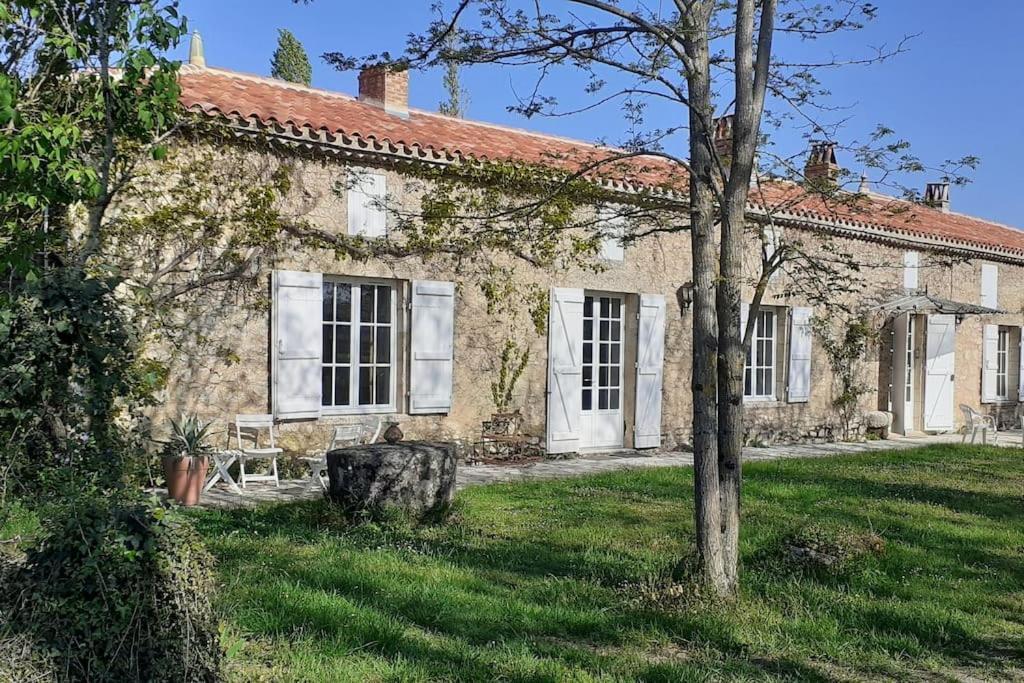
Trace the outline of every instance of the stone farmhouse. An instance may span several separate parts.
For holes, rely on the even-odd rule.
[[[274,413],[286,446],[297,449],[324,445],[331,426],[380,416],[400,423],[408,438],[439,437],[473,443],[494,408],[490,391],[503,338],[479,291],[458,285],[458,275],[414,259],[395,263],[339,261],[327,250],[309,249],[283,256],[266,272],[270,309],[266,314],[224,319],[222,337],[241,361],[212,368],[189,368],[173,374],[165,408],[170,415],[184,407],[228,422],[235,413]],[[927,206],[867,193],[865,209],[845,211],[811,198],[773,208],[765,194],[750,205],[753,218],[772,210],[776,223],[805,240],[828,236],[830,248],[854,253],[863,264],[864,289],[853,296],[874,312],[880,334],[865,358],[863,376],[870,389],[860,400],[862,411],[889,410],[897,433],[950,432],[962,426],[959,403],[1013,421],[1024,396],[1021,343],[1024,314],[1024,231],[952,212],[948,184],[929,185]],[[676,446],[689,438],[691,321],[688,307],[689,237],[685,231],[652,235],[624,247],[611,236],[602,248],[603,271],[575,267],[563,272],[533,274],[551,297],[546,337],[536,338],[513,405],[523,412],[523,427],[550,453]],[[375,69],[362,72],[356,97],[204,66],[198,58],[181,69],[182,101],[188,110],[229,124],[239,136],[261,133],[280,143],[275,154],[294,155],[301,181],[295,189],[313,209],[308,214],[321,230],[373,237],[388,236],[389,218],[379,201],[402,201],[412,165],[443,165],[465,159],[542,163],[551,150],[603,152],[587,143],[410,109],[407,73]],[[829,306],[788,295],[786,273],[772,279],[759,313],[745,377],[751,441],[768,442],[837,438],[836,377],[812,328],[812,318],[830,318]],[[833,172],[837,165],[832,148],[817,147],[808,162],[807,175]],[[355,168],[362,178],[343,193],[329,190]],[[751,263],[760,263],[760,241],[750,240]],[[650,182],[639,170],[633,184]]]

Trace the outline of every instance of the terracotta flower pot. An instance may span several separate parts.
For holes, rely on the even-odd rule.
[[[187,506],[193,506],[198,504],[209,466],[209,458],[205,456],[164,456],[163,465],[169,496],[180,504]]]

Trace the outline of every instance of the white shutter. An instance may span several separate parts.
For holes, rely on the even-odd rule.
[[[303,419],[320,417],[321,402],[322,312],[322,274],[292,271],[274,271],[272,279],[273,300],[272,321],[272,338],[274,345],[272,353],[272,408],[274,416],[279,419]]]
[[[792,403],[800,403],[809,401],[811,385],[812,332],[810,320],[812,315],[812,308],[794,307],[792,311],[790,337],[789,377],[788,401]]]
[[[919,253],[915,251],[908,251],[904,253],[904,287],[907,289],[917,289],[919,286]]]
[[[1018,360],[1018,367],[1019,381],[1018,398],[1021,403],[1024,403],[1024,325],[1020,329],[1020,338]]]
[[[994,309],[998,307],[998,266],[994,264],[982,264],[981,269],[981,305]]]
[[[362,171],[354,171],[349,179],[350,185],[347,195],[349,234],[370,237],[386,237],[386,211],[384,207],[386,196],[386,175]]]
[[[995,325],[985,325],[983,331],[982,387],[981,396],[982,402],[996,402],[998,398],[997,393],[998,355],[998,345],[999,327]]]
[[[548,336],[547,449],[548,453],[571,453],[579,450],[581,437],[582,389],[583,308],[584,294],[582,289],[552,288],[550,294],[549,323]]]
[[[435,281],[414,281],[412,285],[410,351],[410,414],[439,413],[449,413],[452,405],[453,356],[454,330],[454,283]]]
[[[665,322],[666,303],[662,295],[640,294],[640,300],[636,379],[636,402],[634,436],[634,448],[656,448],[661,446],[662,432],[662,404]]]
[[[746,303],[741,303],[740,312],[740,332],[741,342],[745,333],[750,311],[750,304]]]

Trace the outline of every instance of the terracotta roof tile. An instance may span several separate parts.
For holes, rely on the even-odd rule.
[[[620,151],[584,142],[414,110],[405,118],[386,113],[383,109],[342,94],[299,86],[282,81],[215,69],[185,66],[181,69],[182,103],[188,108],[211,115],[254,120],[266,126],[275,124],[334,138],[341,137],[369,143],[384,144],[420,157],[508,160],[545,164],[567,169],[614,155]],[[754,206],[783,208],[793,215],[840,224],[872,227],[903,235],[920,237],[1024,255],[1024,231],[956,213],[948,213],[896,199],[872,195],[854,205],[836,204],[805,193],[796,185],[778,183],[751,198]],[[665,158],[651,156],[630,159],[613,165],[613,171],[601,170],[601,177],[638,186],[653,186],[685,193],[686,173]]]

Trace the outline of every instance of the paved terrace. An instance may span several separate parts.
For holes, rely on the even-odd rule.
[[[665,467],[692,467],[693,459],[691,453],[672,451],[641,452],[629,450],[613,453],[590,454],[568,459],[538,461],[525,464],[481,465],[460,465],[457,474],[457,488],[506,482],[552,479],[623,470]],[[960,443],[962,436],[955,434],[909,437],[894,437],[884,440],[855,443],[804,444],[765,447],[746,447],[743,453],[745,461],[767,461],[794,458],[816,458],[891,450],[900,450],[936,444]],[[239,495],[221,483],[202,495],[200,506],[216,508],[252,507],[266,503],[278,503],[317,498],[323,494],[319,487],[311,489],[305,480],[282,480],[279,488],[263,483],[251,484]],[[1023,448],[1021,430],[999,432],[996,446]]]

